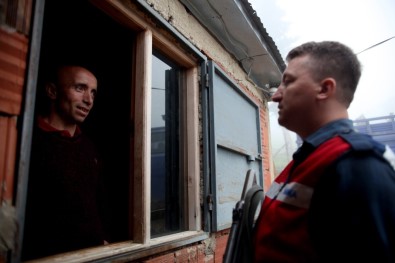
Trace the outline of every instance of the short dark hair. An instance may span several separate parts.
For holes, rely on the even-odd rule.
[[[355,53],[347,46],[339,42],[333,41],[324,41],[320,42],[308,42],[296,47],[289,52],[286,58],[288,62],[297,57],[308,55],[311,61],[312,76],[318,81],[327,77],[331,77],[335,79],[341,90],[341,99],[348,107],[352,101],[361,75],[361,65]]]

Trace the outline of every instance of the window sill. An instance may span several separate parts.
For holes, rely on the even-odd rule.
[[[128,241],[111,244],[93,248],[85,249],[57,255],[35,260],[29,261],[27,262],[41,262],[45,263],[66,262],[74,263],[85,262],[107,262],[111,261],[124,262],[134,260],[163,252],[203,240],[208,238],[209,236],[207,232],[199,231],[187,231],[175,234],[152,239],[146,244],[139,244]]]

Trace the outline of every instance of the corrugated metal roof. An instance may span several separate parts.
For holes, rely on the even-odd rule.
[[[241,0],[241,1],[246,7],[252,19],[255,23],[262,36],[265,40],[268,46],[270,52],[275,60],[281,71],[284,71],[286,66],[278,48],[274,41],[270,36],[266,30],[266,29],[261,21],[260,17],[257,14],[257,13],[252,7],[251,3],[248,2],[248,0]]]
[[[251,79],[261,88],[265,88],[267,84],[272,84],[279,83],[281,79],[282,73],[285,68],[285,64],[275,43],[272,38],[268,34],[256,12],[247,0],[218,0],[214,1],[210,0],[180,0],[188,9],[222,44],[228,51],[234,55]]]

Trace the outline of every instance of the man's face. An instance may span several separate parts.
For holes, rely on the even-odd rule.
[[[314,80],[311,74],[311,65],[309,65],[309,56],[301,56],[293,59],[289,62],[287,67],[283,74],[282,81],[278,89],[272,98],[273,101],[278,103],[278,113],[279,115],[278,120],[279,124],[294,132],[299,133],[301,130],[310,128],[312,127],[304,127],[309,125],[309,120],[313,119],[317,109],[315,106],[317,102],[316,97],[317,93],[320,89],[320,83]]]
[[[97,91],[97,79],[92,73],[85,69],[80,67],[67,67],[60,73],[56,96],[56,110],[58,114],[64,122],[69,124],[78,123],[82,123],[88,115],[93,106],[94,101]]]

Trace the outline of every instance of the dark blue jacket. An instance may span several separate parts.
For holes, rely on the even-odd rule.
[[[352,149],[339,158],[321,177],[315,189],[311,204],[309,218],[310,235],[314,246],[317,250],[320,262],[395,262],[395,187],[394,154],[389,148],[373,140],[370,136],[353,132],[351,120],[341,120],[330,124],[310,138],[306,140],[314,145],[334,134],[338,134],[351,144]]]
[[[275,180],[266,195],[255,228],[255,262],[394,262],[395,256],[395,186],[394,155],[389,149],[375,141],[369,136],[355,132],[351,120],[341,119],[328,124],[304,140],[303,144],[294,155],[292,161]]]

